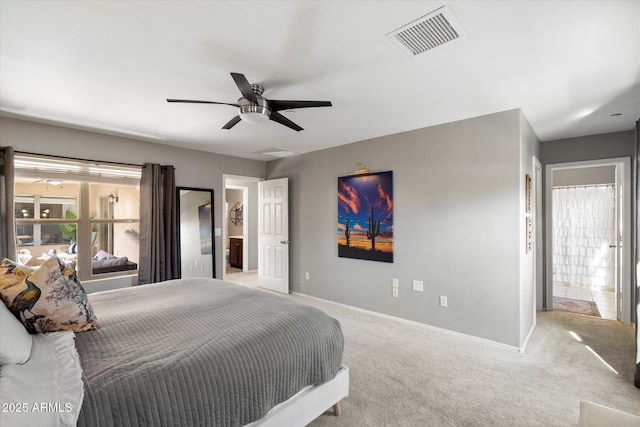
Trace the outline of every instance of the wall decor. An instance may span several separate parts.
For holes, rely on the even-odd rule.
[[[533,243],[533,233],[532,222],[531,217],[526,217],[526,252],[527,254],[531,252]]]
[[[212,254],[212,227],[211,206],[211,202],[203,205],[198,206],[199,229],[200,233],[200,246],[201,254]]]
[[[525,201],[526,207],[526,212],[529,213],[531,212],[532,189],[532,183],[531,176],[527,174],[525,178],[525,187],[526,191],[525,193],[526,197]]]
[[[385,262],[393,262],[393,171],[344,176],[338,178],[338,221],[337,228],[338,256],[342,257]]]
[[[238,202],[231,208],[230,213],[230,221],[235,225],[242,225],[243,223],[243,215],[242,202]]]

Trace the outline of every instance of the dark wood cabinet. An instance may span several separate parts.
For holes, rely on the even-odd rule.
[[[229,262],[231,267],[243,268],[243,238],[230,238],[230,243]]]

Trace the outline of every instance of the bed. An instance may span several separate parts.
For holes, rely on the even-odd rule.
[[[339,322],[316,309],[264,291],[251,289],[214,279],[193,278],[90,294],[89,299],[98,318],[99,329],[75,334],[75,344],[83,388],[81,409],[77,415],[77,426],[171,426],[175,425],[208,426],[304,426],[333,406],[339,416],[339,401],[348,395],[349,371],[342,363],[343,337]],[[62,419],[72,417],[64,409],[79,405],[77,390],[69,396],[58,395],[57,400],[61,410],[51,414],[58,421],[47,425],[67,425]],[[51,334],[38,334],[41,338],[70,333],[59,332]],[[33,371],[29,361],[20,367]],[[0,393],[6,394],[6,387],[1,386]],[[4,365],[1,381],[7,372]],[[28,399],[14,394],[13,398]],[[11,371],[9,377],[18,378]],[[73,359],[64,355],[63,360]]]

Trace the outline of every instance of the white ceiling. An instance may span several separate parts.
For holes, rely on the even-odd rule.
[[[270,160],[254,152],[274,147],[300,153],[520,107],[542,141],[632,129],[640,114],[640,1],[424,1],[12,1],[0,1],[0,112],[5,116],[55,124],[247,158]],[[272,121],[257,125],[241,122],[229,131],[220,128],[238,112],[231,105],[167,104],[166,98],[195,99],[235,103],[240,95],[229,72],[244,73],[250,82],[264,85],[266,99],[332,100],[333,107],[301,109],[282,113],[305,129],[298,133]],[[453,15],[467,35],[415,57],[408,57],[384,35],[444,5]]]

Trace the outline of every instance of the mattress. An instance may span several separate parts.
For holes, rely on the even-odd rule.
[[[90,294],[89,298],[99,321],[100,329],[77,334],[76,345],[83,371],[84,399],[78,426],[168,426],[172,425],[241,426],[264,417],[271,408],[288,399],[306,386],[322,384],[334,378],[341,365],[344,342],[339,322],[316,309],[265,291],[250,289],[214,279],[192,278]]]

